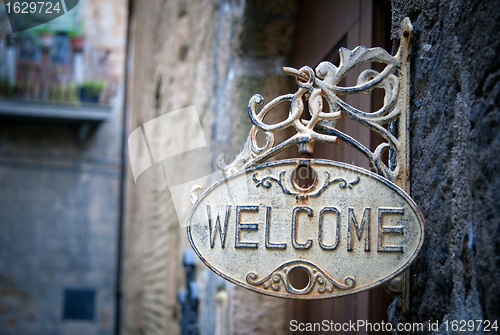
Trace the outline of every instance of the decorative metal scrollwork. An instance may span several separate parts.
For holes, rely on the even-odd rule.
[[[311,192],[306,192],[295,187],[293,182],[289,183],[292,185],[292,189],[287,185],[285,176],[286,172],[285,170],[280,173],[278,177],[270,176],[266,176],[261,179],[256,175],[259,173],[255,173],[252,175],[252,179],[255,183],[257,188],[261,186],[267,189],[272,187],[272,181],[276,182],[281,188],[282,192],[288,195],[294,195],[298,198],[317,197],[321,195],[324,191],[327,188],[331,185],[337,183],[340,189],[345,189],[346,187],[352,189],[354,185],[358,184],[360,180],[358,175],[352,182],[348,182],[343,178],[340,177],[336,178],[330,179],[330,174],[328,171],[324,171],[325,173],[325,179],[320,187],[312,188]]]
[[[384,126],[400,118],[401,114],[406,112],[408,95],[407,86],[407,60],[409,49],[409,40],[408,35],[412,29],[409,19],[402,21],[402,37],[398,51],[394,57],[381,48],[358,47],[353,50],[340,48],[340,63],[338,67],[329,62],[322,62],[314,70],[307,66],[297,69],[286,67],[282,69],[286,74],[296,77],[298,88],[296,93],[279,96],[257,111],[257,105],[263,105],[264,99],[258,93],[249,100],[248,113],[253,124],[242,151],[231,164],[226,164],[223,153],[218,157],[218,168],[227,175],[231,175],[238,171],[261,163],[292,145],[298,145],[301,153],[312,153],[315,142],[337,143],[341,140],[357,149],[365,155],[378,173],[394,182],[400,173],[406,143],[404,131],[395,135]],[[360,142],[336,128],[336,119],[347,116],[381,135],[387,142],[380,144],[373,152]],[[365,112],[350,105],[339,97],[350,94],[368,94],[377,88],[383,89],[385,95],[383,106],[375,112]],[[376,62],[385,64],[385,68],[380,72],[370,69],[364,71],[359,75],[356,85],[351,87],[339,86],[340,81],[354,68],[362,64]],[[267,124],[263,120],[274,108],[284,102],[290,102],[289,114],[286,120],[275,124]],[[290,127],[295,127],[296,134],[275,146],[275,133]],[[382,153],[390,148],[394,151],[396,160],[392,169],[381,160]],[[257,145],[257,134],[261,130],[266,135],[266,143],[262,146]],[[308,102],[309,120],[301,119],[304,108],[304,100]],[[323,101],[327,101],[327,111],[323,111]]]
[[[281,282],[288,293],[297,294],[306,294],[315,289],[320,293],[328,292],[332,292],[335,288],[339,290],[343,290],[351,288],[355,286],[355,280],[350,277],[346,277],[343,283],[334,279],[328,274],[312,262],[297,260],[282,264],[262,279],[258,280],[258,275],[253,272],[249,272],[246,277],[246,281],[253,286],[261,286],[265,289],[271,289],[275,291],[281,291]],[[297,268],[303,269],[308,277],[308,283],[304,288],[298,289],[291,285],[289,278],[291,271]]]

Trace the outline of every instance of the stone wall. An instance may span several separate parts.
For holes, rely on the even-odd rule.
[[[112,119],[100,127],[84,142],[77,142],[77,129],[72,126],[33,123],[28,121],[1,121],[0,126],[0,242],[2,249],[0,256],[0,334],[37,334],[58,332],[76,334],[112,334],[114,322],[118,216],[119,210],[121,131],[121,105],[119,100],[113,110]],[[95,290],[95,319],[80,321],[64,319],[64,298],[66,289]]]
[[[393,1],[393,37],[397,37],[398,25],[404,16],[409,16],[415,26],[411,59],[411,194],[421,209],[426,220],[428,229],[423,251],[412,267],[411,288],[411,313],[405,317],[400,316],[397,300],[391,307],[391,321],[439,321],[500,319],[500,273],[499,266],[500,244],[500,194],[498,190],[500,186],[500,131],[499,127],[500,113],[500,8],[497,1]],[[438,333],[447,333],[442,326]]]
[[[115,82],[120,82],[123,80],[125,56],[125,44],[127,13],[127,0],[107,0],[105,1],[95,0],[80,1],[81,8],[80,13],[83,23],[87,44],[85,50],[87,61],[90,66],[95,65],[100,61],[96,57],[101,57],[108,52],[107,67],[104,69],[106,73],[94,73],[95,69],[87,69],[88,72],[98,76],[106,75]]]
[[[213,66],[216,17],[216,3],[207,1],[188,8],[184,1],[134,1],[131,26],[132,38],[131,69],[129,80],[130,129],[133,130],[163,114],[194,104],[198,107],[202,121],[211,117],[209,106],[214,89],[214,75]],[[127,211],[127,223],[125,232],[124,277],[124,293],[123,334],[178,334],[181,308],[177,301],[177,293],[184,285],[184,270],[182,264],[182,250],[188,247],[185,229],[181,228],[159,164],[144,172],[136,182],[129,176]],[[154,129],[160,139],[162,129]],[[142,153],[130,152],[131,157]],[[205,131],[210,132],[210,127],[205,127]]]

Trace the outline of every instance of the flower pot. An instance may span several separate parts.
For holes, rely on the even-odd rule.
[[[83,51],[85,43],[85,38],[84,36],[80,36],[78,37],[72,37],[71,40],[71,45],[74,51],[75,52],[79,52]]]
[[[85,87],[80,87],[79,92],[79,98],[81,102],[88,103],[99,103],[99,99],[100,97],[101,91],[93,88]]]
[[[42,51],[46,51],[50,50],[53,46],[54,42],[54,36],[52,32],[48,31],[46,32],[42,32],[38,34],[38,39],[39,37],[40,44]]]

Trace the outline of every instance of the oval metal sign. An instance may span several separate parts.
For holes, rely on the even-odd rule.
[[[273,296],[304,299],[329,298],[359,292],[381,284],[393,278],[407,268],[416,257],[423,244],[425,229],[424,220],[416,205],[406,193],[393,183],[369,171],[342,163],[316,159],[307,160],[291,159],[263,164],[220,181],[204,192],[193,206],[189,218],[188,235],[191,245],[202,261],[216,273],[231,282],[254,291]],[[302,272],[305,278],[302,283],[294,281],[294,272]]]

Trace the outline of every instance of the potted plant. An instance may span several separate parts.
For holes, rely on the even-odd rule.
[[[51,86],[49,92],[49,96],[50,100],[76,106],[79,105],[80,101],[78,94],[78,88],[76,84],[72,82],[68,83],[55,84]]]
[[[10,82],[7,78],[3,78],[0,82],[1,82],[0,91],[0,95],[6,97],[11,97],[15,96],[17,87],[16,86],[16,85]]]
[[[47,28],[38,28],[40,29],[36,29],[36,33],[38,36],[40,43],[40,45],[43,51],[50,50],[52,47],[54,43],[54,31],[51,30]]]
[[[79,97],[81,102],[98,103],[102,92],[107,86],[107,82],[104,80],[90,80],[85,82],[80,86],[79,93]]]
[[[76,52],[82,52],[85,44],[85,35],[83,30],[81,29],[73,29],[68,32],[68,36],[70,39],[71,45],[73,49]]]

